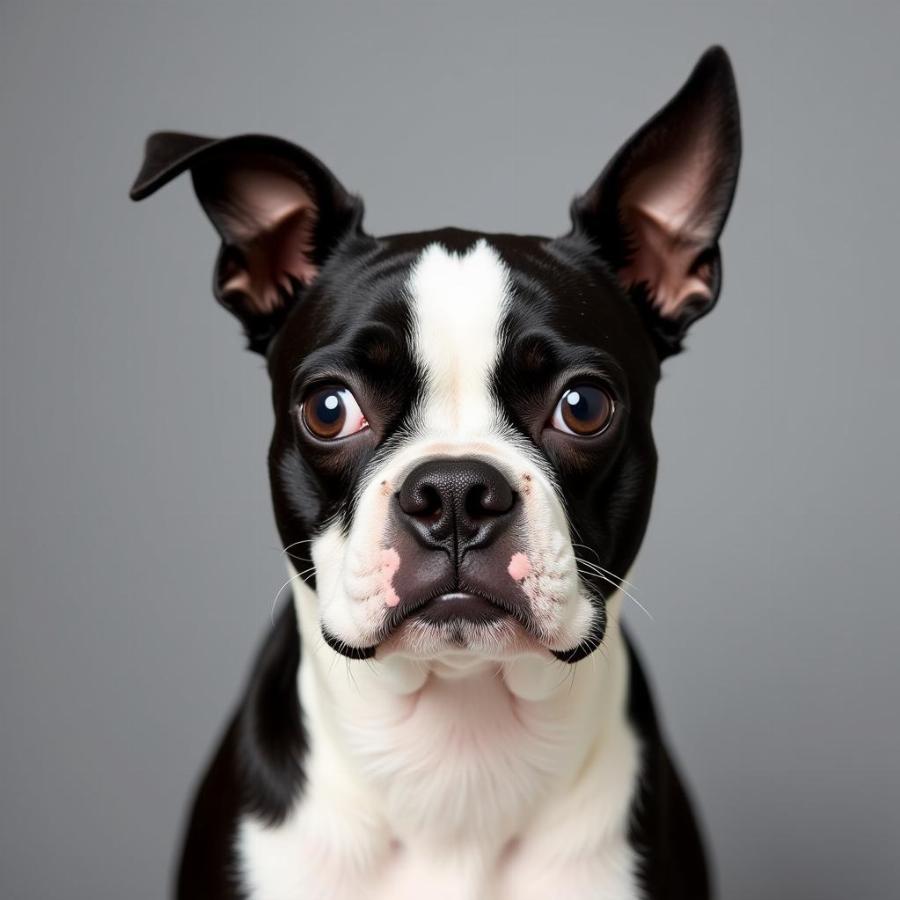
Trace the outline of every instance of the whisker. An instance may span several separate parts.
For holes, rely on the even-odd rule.
[[[602,579],[620,590],[640,608],[647,616],[651,621],[655,620],[647,608],[631,593],[627,589],[616,583],[613,579],[599,571],[589,568],[590,564],[584,560],[580,560],[576,558],[576,568],[579,563],[587,567],[586,571],[578,570],[582,575],[587,574]]]
[[[579,560],[586,564],[594,566],[609,575],[617,579],[622,583],[627,585],[637,591],[637,586],[611,570],[608,570],[598,563],[594,563],[587,560]],[[596,556],[599,561],[599,554],[592,548],[584,544],[573,543],[572,547],[581,547],[588,550]],[[575,554],[577,560],[580,558]]]
[[[323,651],[329,647],[324,639],[324,637],[320,632],[317,639],[313,645],[313,652],[315,655],[320,657]]]
[[[568,665],[567,667],[569,671],[568,676],[569,683],[568,688],[568,694],[571,695],[572,689],[573,691],[576,675],[576,669],[574,665]]]
[[[620,577],[616,573],[588,560],[582,558],[575,556],[576,565],[580,564],[588,569],[604,574],[615,579],[619,583],[627,585],[637,591],[637,587],[625,579]]]
[[[619,590],[635,604],[651,621],[655,621],[649,610],[632,594],[624,588],[618,585],[611,579],[599,572],[589,570],[585,571],[578,570],[582,576],[598,578],[607,582]]]
[[[572,516],[566,516],[569,520],[569,525],[570,529],[579,540],[584,540],[584,536],[580,532],[572,520]],[[586,546],[585,544],[580,546]]]
[[[302,540],[296,541],[282,548],[281,552],[287,555],[293,559],[300,559],[304,558],[291,553],[290,550],[295,547],[312,543],[312,539],[304,539]]]
[[[572,547],[580,547],[589,551],[599,560],[600,558],[599,553],[592,547],[586,544],[574,542],[572,542]],[[582,535],[575,535],[580,537]]]
[[[312,543],[312,539],[303,539],[294,542],[282,548],[283,551],[287,551],[293,547],[304,544]]]
[[[289,578],[278,590],[273,600],[270,615],[271,624],[274,626],[275,622],[274,617],[275,610],[279,599],[282,593],[291,583],[300,578],[302,573],[296,573]]]
[[[349,657],[345,657],[346,668],[346,672],[347,676],[358,694],[360,693],[359,688],[357,684],[351,668],[351,661]]]

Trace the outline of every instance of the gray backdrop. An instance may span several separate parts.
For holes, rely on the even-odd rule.
[[[218,134],[260,129],[311,147],[367,202],[374,233],[444,225],[552,233],[566,229],[568,200],[591,181],[620,142],[673,93],[707,44],[721,41],[733,55],[743,107],[746,164],[724,243],[725,287],[718,309],[694,329],[687,354],[667,362],[655,419],[662,466],[651,526],[633,579],[654,621],[630,609],[672,740],[702,808],[724,898],[892,898],[900,881],[900,766],[898,516],[898,109],[900,16],[896,6],[815,3],[722,5],[391,3],[322,4],[47,2],[4,0],[0,12],[0,169],[2,332],[2,630],[0,634],[0,894],[5,898],[159,898],[165,892],[186,798],[236,696],[284,575],[271,516],[264,462],[272,416],[261,360],[244,352],[237,324],[214,304],[209,289],[216,240],[184,180],[140,207],[125,199],[148,131],[166,127]]]

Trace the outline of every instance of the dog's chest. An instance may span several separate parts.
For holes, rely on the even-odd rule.
[[[312,737],[305,794],[285,823],[269,829],[250,819],[242,823],[240,846],[243,879],[251,898],[420,898],[426,890],[432,900],[508,900],[552,895],[634,897],[634,857],[625,837],[637,766],[637,743],[624,721],[599,740],[592,722],[570,714],[579,697],[563,694],[551,705],[513,699],[499,677],[464,680],[431,679],[422,690],[406,697],[372,698],[363,686],[355,698],[347,693],[336,706],[323,696],[305,698]]]

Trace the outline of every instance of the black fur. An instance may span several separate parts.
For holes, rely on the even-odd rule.
[[[704,57],[682,91],[624,147],[586,194],[572,203],[572,230],[561,238],[483,234],[455,229],[374,238],[363,231],[362,206],[314,156],[281,140],[252,135],[224,141],[168,133],[154,136],[131,196],[140,200],[183,171],[190,169],[200,198],[223,237],[216,277],[218,299],[241,319],[253,349],[266,355],[276,422],[268,456],[277,529],[298,570],[309,569],[308,542],[329,522],[352,523],[358,487],[368,472],[407,438],[424,377],[411,345],[412,318],[404,286],[421,251],[434,242],[458,253],[485,239],[511,272],[511,302],[503,324],[502,350],[491,389],[510,426],[553,471],[566,504],[574,544],[607,570],[624,573],[633,564],[647,524],[657,470],[651,419],[661,359],[679,350],[687,326],[714,305],[720,285],[718,236],[733,195],[740,149],[737,100],[725,52],[713,49]],[[296,687],[300,650],[294,607],[289,603],[263,645],[244,695],[196,797],[185,841],[177,889],[179,898],[238,898],[232,842],[240,815],[251,812],[274,824],[281,821],[304,786],[303,764],[307,743]],[[653,163],[682,120],[693,121],[711,103],[721,147],[715,183],[706,199],[716,238],[696,257],[710,288],[702,306],[692,300],[674,317],[664,317],[644,283],[624,284],[620,274],[636,249],[620,208],[632,174]],[[221,226],[223,171],[241,167],[244,154],[297,182],[315,203],[317,215],[307,262],[317,268],[314,280],[291,277],[270,309],[249,294],[220,293],[223,266],[244,264],[266,234],[247,240]],[[631,650],[630,716],[645,751],[630,838],[643,860],[642,875],[649,899],[702,900],[710,893],[698,827],[659,730],[640,664]],[[370,428],[353,440],[324,445],[299,426],[298,406],[310,386],[333,381],[347,383],[364,407]],[[594,438],[572,438],[546,426],[561,389],[578,377],[600,383],[615,400],[617,413],[609,428]],[[584,576],[596,599],[592,631],[580,645],[556,654],[573,664],[596,649],[605,635],[607,582]],[[352,647],[324,632],[332,648],[354,659],[372,655],[373,647]]]

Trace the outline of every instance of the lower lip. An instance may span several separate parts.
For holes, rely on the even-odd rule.
[[[451,622],[464,621],[477,624],[489,624],[505,617],[506,613],[484,598],[473,594],[462,592],[454,592],[441,595],[430,601],[415,614],[416,619],[432,624],[441,624]]]

